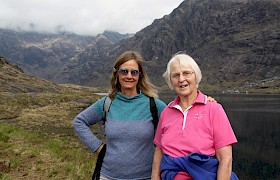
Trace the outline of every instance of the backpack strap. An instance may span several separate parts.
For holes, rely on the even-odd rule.
[[[109,111],[112,100],[111,101],[110,97],[106,96],[105,99],[103,106],[103,111],[102,118],[104,123],[105,123],[107,115]]]
[[[94,170],[94,172],[92,176],[92,180],[99,180],[100,178],[100,174],[103,161],[104,157],[105,157],[106,149],[106,144],[104,144],[103,148],[101,150],[98,155],[98,156]]]
[[[94,171],[93,175],[92,176],[92,180],[99,180],[100,176],[100,173],[103,161],[106,151],[106,143],[101,150],[101,151],[98,155],[98,157]],[[158,113],[155,101],[153,97],[149,97],[150,101],[150,110],[153,118],[154,130],[156,130],[159,119],[158,117]],[[103,121],[105,124],[107,114],[108,114],[112,100],[107,96],[105,99],[103,107]]]
[[[159,120],[158,115],[158,111],[156,106],[155,99],[153,97],[149,97],[150,101],[150,111],[151,113],[153,118],[154,130],[156,130],[158,123]]]

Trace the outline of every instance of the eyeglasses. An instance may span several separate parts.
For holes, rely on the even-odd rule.
[[[171,74],[171,78],[174,79],[179,80],[179,79],[182,73],[182,77],[185,78],[190,78],[194,72],[192,71],[185,71],[181,73],[177,73]]]
[[[120,72],[118,73],[124,76],[128,75],[129,71],[129,70],[125,69],[121,69],[117,71]],[[139,76],[140,73],[139,70],[130,70],[130,72],[131,75],[137,77],[135,76]]]

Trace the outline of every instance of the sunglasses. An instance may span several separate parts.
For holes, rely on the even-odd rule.
[[[118,73],[124,76],[128,75],[129,71],[129,70],[125,69],[121,69],[117,71],[120,72]],[[132,76],[139,76],[140,73],[139,70],[130,70],[130,73]]]

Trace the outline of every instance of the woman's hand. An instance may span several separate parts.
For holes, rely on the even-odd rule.
[[[99,154],[104,146],[103,142],[96,151],[98,154]]]
[[[207,96],[207,102],[217,102],[213,97],[209,96]]]

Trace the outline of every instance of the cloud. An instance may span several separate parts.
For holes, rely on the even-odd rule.
[[[111,0],[0,0],[0,28],[8,28],[8,29],[44,32],[54,33],[60,31],[64,31],[71,32],[83,35],[95,35],[106,30],[116,31],[122,33],[135,33],[149,25],[156,19],[162,18],[163,16],[171,13],[183,0],[117,0],[119,1]]]

